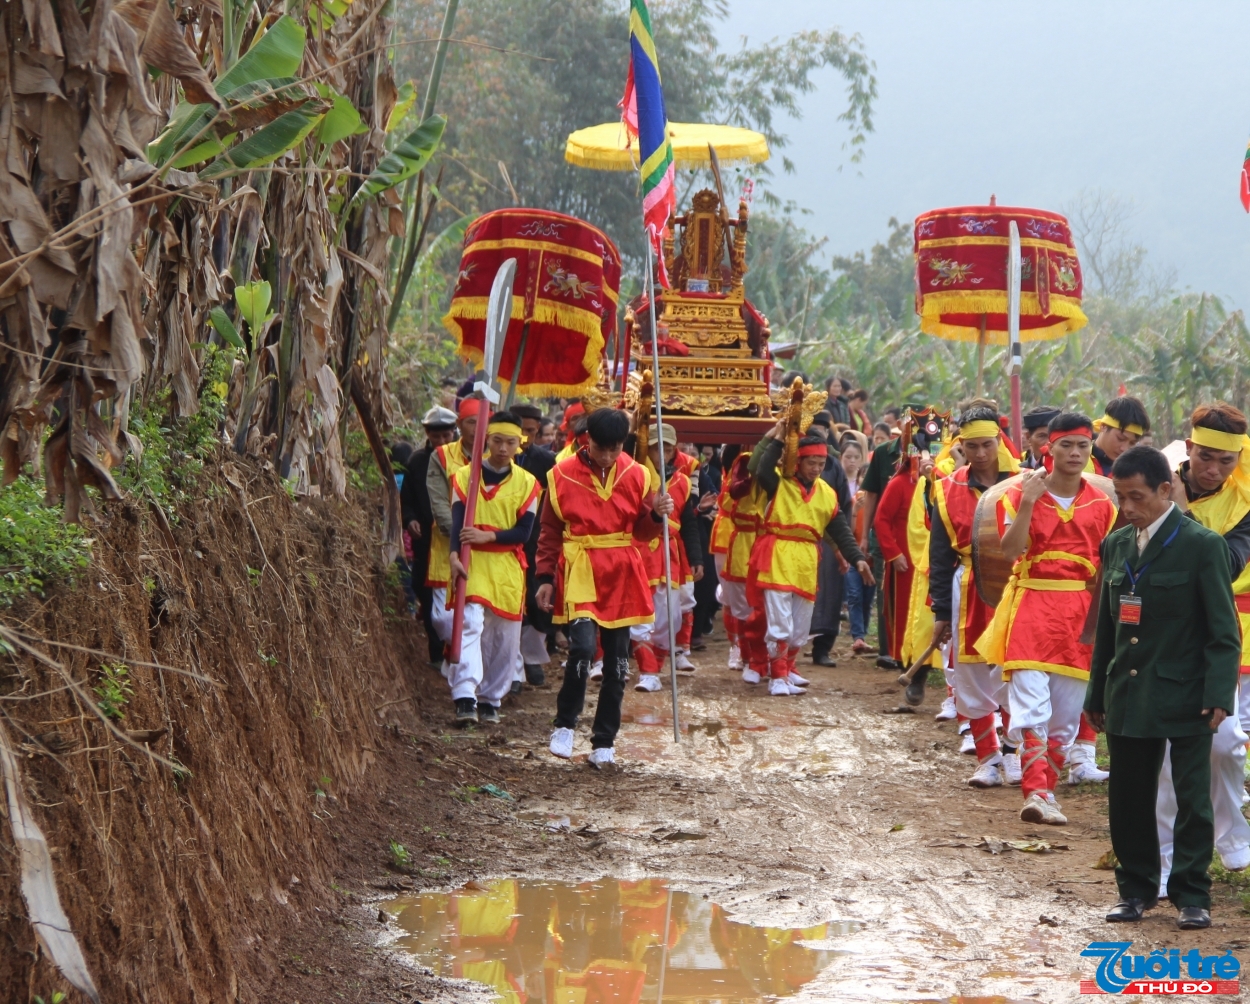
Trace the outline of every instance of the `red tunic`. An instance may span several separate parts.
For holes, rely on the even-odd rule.
[[[689,477],[684,473],[676,472],[669,478],[668,493],[674,501],[674,512],[669,518],[670,567],[674,587],[694,579],[680,532],[681,528],[680,517],[690,494],[691,484]],[[664,583],[664,565],[662,536],[651,535],[648,540],[635,537],[635,543],[643,559],[649,583],[653,589]]]
[[[1015,564],[992,624],[977,646],[989,661],[1002,665],[1004,678],[1014,669],[1037,669],[1088,680],[1093,646],[1079,643],[1092,597],[1090,586],[1099,571],[1101,543],[1116,521],[1117,509],[1110,499],[1084,480],[1071,508],[1064,510],[1048,492],[1035,503],[1030,521],[1028,549]],[[1009,517],[1014,519],[1021,505],[1022,489],[1015,485],[999,500],[997,517],[1000,535],[1006,532]]]
[[[874,517],[874,528],[885,563],[882,612],[887,624],[888,655],[897,659],[901,657],[908,626],[914,569],[908,549],[908,523],[915,483],[907,473],[901,472],[889,481],[879,500]],[[907,557],[908,569],[902,573],[891,563],[899,554]]]
[[[980,497],[980,490],[969,485],[970,467],[966,465],[957,469],[948,477],[938,480],[935,486],[935,507],[948,533],[952,546],[962,559],[958,574],[960,578],[960,609],[952,612],[953,621],[952,628],[956,638],[958,657],[961,662],[974,663],[984,661],[975,646],[992,619],[993,611],[980,597],[975,585],[972,563],[972,532],[975,510]]]
[[[647,470],[622,453],[604,483],[579,453],[555,465],[548,476],[549,515],[545,512],[539,544],[538,575],[554,575],[555,591],[553,619],[557,624],[588,616],[602,627],[613,628],[652,621],[654,615],[652,592],[635,538],[646,539],[660,532],[662,525],[651,516],[649,476]]]

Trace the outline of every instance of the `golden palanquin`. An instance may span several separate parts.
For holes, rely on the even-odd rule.
[[[748,210],[745,202],[739,202],[737,219],[729,219],[715,191],[698,191],[687,214],[671,217],[663,251],[671,288],[656,290],[661,399],[665,420],[676,426],[683,439],[715,442],[754,441],[776,421],[770,394],[769,323],[744,296]],[[632,339],[631,354],[638,370],[654,370],[648,305],[644,296],[637,298],[626,315],[626,335]]]

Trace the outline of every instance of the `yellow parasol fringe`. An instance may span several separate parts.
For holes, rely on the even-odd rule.
[[[980,326],[951,324],[942,319],[942,315],[959,314],[1005,314],[1007,309],[1006,292],[948,291],[924,295],[920,326],[922,332],[949,340],[976,342],[980,339]],[[1086,326],[1089,322],[1080,305],[1080,301],[1069,297],[1051,294],[1049,316],[1062,319],[1046,327],[1021,329],[1021,340],[1025,342],[1048,340],[1062,337]],[[1043,317],[1036,294],[1023,293],[1021,297],[1021,317]],[[1008,341],[1006,330],[989,328],[986,332],[986,343],[993,345],[1006,345]]]
[[[669,122],[669,130],[676,168],[693,168],[706,167],[711,163],[707,145],[713,145],[722,166],[757,163],[768,160],[770,154],[766,138],[762,134],[745,128],[714,124]],[[636,145],[631,147],[623,125],[618,121],[577,130],[569,135],[566,142],[565,160],[573,165],[592,169],[621,171],[638,170]]]
[[[587,344],[582,363],[588,379],[578,384],[519,383],[528,396],[576,396],[594,387],[599,379],[599,363],[605,344],[601,326],[602,319],[590,311],[561,304],[540,301],[536,303],[531,320],[541,324],[554,323],[587,337]],[[441,321],[455,339],[457,352],[478,368],[485,362],[482,348],[465,344],[463,330],[457,319],[481,320],[487,317],[488,297],[466,297],[454,301],[447,315]],[[513,295],[510,318],[522,319],[525,312],[525,296]],[[497,374],[496,382],[506,389],[511,382],[509,374]]]

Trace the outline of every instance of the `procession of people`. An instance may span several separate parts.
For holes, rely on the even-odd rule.
[[[572,759],[589,686],[598,681],[588,762],[597,769],[612,766],[626,688],[652,693],[668,686],[670,664],[689,675],[696,582],[710,575],[730,649],[724,672],[772,697],[800,698],[814,685],[799,672],[805,645],[812,665],[827,668],[845,603],[855,654],[870,653],[864,593],[878,588],[878,665],[887,670],[914,668],[906,698],[919,704],[928,679],[940,680],[938,720],[959,719],[961,749],[978,760],[966,783],[973,788],[1019,786],[1022,821],[1064,826],[1061,783],[1105,782],[1121,898],[1106,920],[1133,921],[1167,897],[1183,929],[1210,925],[1209,865],[1215,852],[1230,871],[1250,866],[1250,826],[1242,814],[1250,692],[1250,446],[1245,415],[1231,405],[1210,402],[1193,410],[1184,461],[1176,466],[1143,440],[1151,426],[1141,402],[1121,395],[1098,418],[1042,405],[1022,416],[1024,450],[1016,449],[995,401],[977,397],[949,409],[913,406],[895,415],[889,439],[870,449],[862,432],[820,410],[796,439],[785,415],[752,447],[679,445],[677,431],[620,408],[569,405],[561,417],[557,455],[537,440],[544,412],[530,404],[489,417],[474,525],[464,522],[477,400],[425,415],[429,442],[408,461],[415,585],[434,651],[450,650],[454,586],[468,576],[459,660],[440,659],[458,724],[497,722],[506,695],[542,681],[552,654],[567,648],[548,749]],[[1097,733],[1107,733],[1108,771],[1096,764]],[[993,558],[1009,569],[1004,582],[977,581],[993,577]],[[452,542],[470,549],[467,570]]]

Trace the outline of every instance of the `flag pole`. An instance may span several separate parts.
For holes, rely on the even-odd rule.
[[[485,326],[483,356],[483,379],[475,382],[473,391],[479,402],[472,453],[470,459],[470,472],[463,527],[474,527],[487,432],[492,405],[500,403],[500,396],[493,386],[497,381],[511,313],[512,292],[516,271],[516,258],[509,258],[498,268],[489,298]],[[448,662],[453,665],[460,663],[468,576],[471,559],[471,545],[452,541],[450,546],[456,549],[465,574],[456,580],[454,594],[452,635],[449,645]],[[518,371],[520,354],[522,346],[518,350]]]
[[[647,231],[644,218],[644,235],[647,251],[647,282],[652,354],[655,418],[655,432],[654,441],[660,445],[660,491],[668,492],[668,471],[662,435],[662,409],[657,324],[655,308],[655,293],[653,249],[651,237]],[[665,598],[673,714],[673,733],[675,742],[680,742],[675,634],[672,597],[672,579],[669,519],[665,517],[662,524],[662,539],[665,579]]]
[[[1008,307],[1007,311],[1008,341],[1007,373],[1010,379],[1011,410],[1010,435],[1018,450],[1023,451],[1021,400],[1022,345],[1020,335],[1020,307],[1022,272],[1021,246],[1018,228],[1015,220],[1010,220],[1009,225],[1008,270]]]

